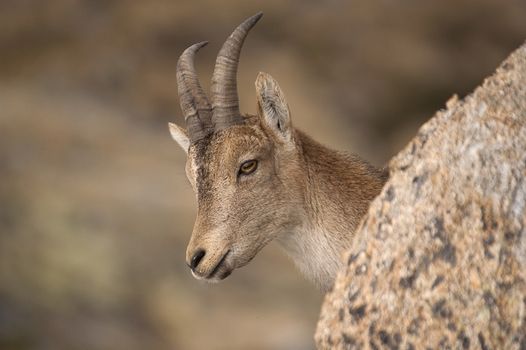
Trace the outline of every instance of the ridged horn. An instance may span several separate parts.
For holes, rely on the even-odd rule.
[[[177,74],[178,92],[182,111],[184,115],[190,142],[194,142],[205,137],[209,134],[213,132],[213,128],[211,120],[212,113],[212,109],[207,97],[200,84],[195,70],[194,63],[195,53],[200,49],[209,43],[205,41],[193,45],[187,48],[180,57],[177,64]]]
[[[223,45],[217,57],[212,79],[211,89],[213,110],[212,121],[215,130],[219,130],[227,128],[232,125],[244,123],[239,108],[239,101],[237,89],[237,71],[240,54],[242,46],[247,35],[250,30],[257,22],[261,18],[263,14],[260,12],[255,15],[247,19],[237,27]]]

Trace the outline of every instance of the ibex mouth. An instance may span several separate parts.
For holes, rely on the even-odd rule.
[[[225,261],[231,250],[229,249],[224,255],[214,268],[209,275],[206,276],[207,279],[210,279],[215,278],[221,268],[224,264]],[[219,278],[221,280],[225,278],[231,274],[231,270],[227,270],[220,275]]]

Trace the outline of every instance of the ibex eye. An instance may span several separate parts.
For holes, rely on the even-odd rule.
[[[249,160],[242,163],[239,169],[239,174],[242,175],[248,175],[252,173],[256,170],[257,166],[257,160]]]

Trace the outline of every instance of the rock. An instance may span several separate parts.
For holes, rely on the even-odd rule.
[[[420,129],[416,137],[389,164],[391,175],[382,192],[374,201],[356,233],[356,240],[345,258],[348,266],[339,273],[332,291],[326,295],[315,337],[320,349],[526,349],[526,43],[510,56],[484,84],[461,102],[455,97],[447,103],[447,109],[440,111]]]

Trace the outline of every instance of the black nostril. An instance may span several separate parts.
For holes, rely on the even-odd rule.
[[[190,268],[193,270],[197,267],[202,259],[205,255],[206,252],[202,249],[198,249],[191,259]]]

